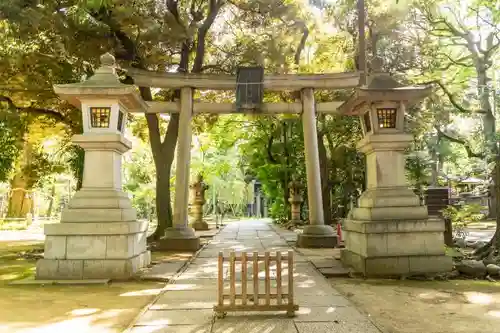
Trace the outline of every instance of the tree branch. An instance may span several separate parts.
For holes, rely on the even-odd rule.
[[[450,134],[446,133],[440,129],[440,126],[435,126],[435,128],[438,133],[438,135],[446,139],[451,142],[457,143],[463,146],[465,149],[469,158],[485,158],[485,154],[481,153],[477,153],[473,152],[471,148],[469,143],[462,139],[457,138]]]
[[[60,113],[54,110],[47,109],[34,107],[30,106],[26,107],[17,106],[9,96],[0,95],[0,102],[3,102],[7,104],[8,108],[12,111],[20,113],[32,114],[42,116],[47,116],[57,121],[63,122],[71,126],[73,126],[72,122],[66,117]]]
[[[199,27],[198,32],[196,46],[196,54],[195,58],[193,62],[192,73],[199,73],[203,65],[204,56],[205,54],[206,36],[209,30],[216,18],[221,8],[225,2],[222,0],[208,0],[210,1],[208,13],[207,17],[201,26]]]
[[[473,113],[484,114],[488,113],[486,111],[481,109],[477,110],[473,110],[465,108],[458,103],[453,95],[440,80],[434,80],[428,82],[422,83],[425,85],[433,84],[437,84],[442,90],[448,98],[450,102],[459,112],[464,113]]]
[[[309,35],[309,30],[304,22],[299,22],[302,26],[302,35],[301,39],[294,56],[294,63],[297,67],[299,65],[301,57],[301,55],[305,47],[306,42]]]

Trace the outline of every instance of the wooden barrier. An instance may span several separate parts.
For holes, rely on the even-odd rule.
[[[239,257],[234,251],[230,253],[229,258],[224,258],[223,252],[219,252],[218,259],[218,304],[214,306],[214,310],[219,318],[224,318],[228,311],[286,311],[288,316],[293,317],[298,309],[298,305],[294,304],[293,285],[293,268],[294,264],[293,257],[293,251],[288,251],[286,256],[279,252],[272,256],[270,252],[265,252],[264,255],[259,255],[257,251],[250,255],[243,251]],[[264,294],[259,293],[259,286],[261,279],[259,279],[259,263],[264,263]],[[229,262],[229,270],[228,275],[229,287],[225,289],[224,270],[224,264],[225,260]],[[241,271],[241,279],[237,279],[236,273],[237,263]],[[271,267],[275,263],[276,267],[274,279],[271,276]],[[251,266],[251,280],[248,279],[249,271],[249,266]],[[284,287],[284,281],[288,281],[287,290]],[[283,269],[284,262],[288,264],[287,269]],[[253,291],[249,293],[249,281]],[[283,279],[283,275],[287,272],[287,279]],[[276,285],[273,289],[271,286],[273,281]],[[239,281],[241,288],[237,292],[238,286]],[[229,289],[229,294],[224,292]]]

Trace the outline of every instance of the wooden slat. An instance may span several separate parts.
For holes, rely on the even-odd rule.
[[[242,295],[236,294],[235,297],[236,300],[238,300],[242,299]],[[277,299],[277,294],[272,294],[271,292],[270,297],[272,299]],[[226,294],[223,295],[224,300],[230,299],[230,295]],[[259,299],[261,299],[265,298],[266,294],[259,294]],[[284,299],[288,297],[288,294],[286,293],[282,293],[282,298],[284,298]],[[248,299],[248,294],[247,297]]]
[[[277,305],[281,305],[282,303],[282,271],[281,273],[282,267],[281,252],[277,252],[276,255],[276,274],[277,294]]]
[[[293,268],[294,264],[293,255],[293,251],[288,251],[288,304],[294,304],[293,285],[293,280],[294,282],[293,275]]]
[[[254,305],[258,305],[259,303],[259,280],[258,273],[259,275],[258,258],[258,252],[254,252],[252,257],[253,263],[253,284],[254,300]]]
[[[126,68],[127,72],[134,80],[135,85],[144,87],[163,88],[172,89],[186,87],[191,87],[197,89],[224,90],[236,90],[236,76],[231,75],[213,74],[195,74],[165,73],[155,72],[131,68]],[[344,73],[304,74],[265,75],[263,82],[264,89],[274,91],[299,90],[304,88],[323,89],[338,89],[353,88],[358,87],[360,72],[346,72]]]
[[[259,306],[255,305],[238,305],[230,307],[231,306],[214,306],[214,310],[219,312],[232,311],[285,311],[283,310],[290,311],[294,311],[298,310],[298,305],[293,305],[283,304],[281,305],[268,306],[262,305]]]
[[[266,294],[265,301],[266,305],[270,305],[270,292],[271,294],[270,287],[270,254],[267,250],[265,253],[264,267],[265,265],[265,296]]]
[[[247,262],[253,261],[254,255],[254,253],[250,254],[247,253]],[[281,257],[282,262],[284,262],[288,261],[288,256],[282,254]],[[260,261],[264,261],[265,259],[265,255],[257,255],[258,260]],[[271,253],[269,257],[270,261],[275,261],[276,259],[276,255],[273,255]],[[241,257],[237,256],[239,257],[235,257],[235,262],[239,262],[242,260]]]
[[[241,276],[242,290],[242,304],[245,305],[247,304],[247,254],[246,252],[242,252],[241,257],[241,270],[242,278]]]
[[[223,283],[224,278],[223,273],[223,263],[224,261],[223,252],[219,252],[218,257],[218,303],[221,307],[223,305],[224,285],[224,281]]]
[[[235,266],[235,253],[234,251],[230,253],[230,303],[231,305],[235,305],[235,277],[236,273]]]

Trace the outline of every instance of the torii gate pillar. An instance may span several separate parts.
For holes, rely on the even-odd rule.
[[[195,251],[199,249],[200,245],[200,239],[196,236],[193,228],[189,227],[188,223],[189,187],[190,165],[191,151],[192,129],[191,123],[193,110],[193,89],[190,87],[183,87],[181,89],[179,129],[178,139],[174,205],[173,226],[167,229],[160,242],[159,247],[164,250],[176,250]]]
[[[334,248],[337,244],[337,236],[334,229],[330,226],[325,224],[323,212],[319,158],[314,99],[313,89],[307,88],[302,90],[303,116],[303,122],[304,144],[306,165],[309,218],[309,225],[303,228],[303,233],[298,235],[297,246],[309,248]]]

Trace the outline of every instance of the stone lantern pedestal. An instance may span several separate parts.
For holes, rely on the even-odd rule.
[[[344,225],[345,249],[340,253],[343,263],[366,276],[394,276],[443,272],[452,270],[452,262],[450,257],[445,256],[443,239],[444,225],[443,221],[429,218],[426,206],[420,205],[420,200],[407,185],[405,175],[405,149],[411,144],[412,136],[404,132],[404,116],[406,104],[418,100],[427,94],[428,89],[419,87],[402,87],[389,76],[381,74],[372,78],[369,85],[361,88],[342,106],[341,111],[345,114],[356,114],[360,116],[363,127],[364,138],[357,145],[358,149],[366,155],[367,181],[367,190],[361,195],[358,206],[351,211]]]
[[[290,195],[288,200],[291,205],[291,220],[290,222],[294,225],[301,223],[301,205],[303,201],[302,195],[300,193],[303,187],[300,183],[296,181],[289,182],[289,193]]]
[[[102,67],[98,69],[95,76],[82,83],[56,86],[55,91],[61,96],[82,109],[84,134],[73,136],[73,142],[85,150],[84,174],[82,187],[69,202],[69,207],[63,210],[60,223],[45,225],[45,247],[44,258],[37,262],[36,279],[128,279],[150,263],[150,253],[146,248],[146,241],[148,222],[139,222],[127,194],[122,191],[121,175],[122,155],[131,148],[131,143],[123,136],[126,119],[126,112],[131,109],[140,109],[144,107],[135,87],[121,84],[116,76],[114,69],[114,58],[107,53],[101,59]]]
[[[192,207],[193,222],[191,223],[191,227],[196,230],[208,230],[209,228],[208,224],[203,219],[203,207],[206,202],[205,197],[205,192],[208,188],[208,185],[205,184],[201,175],[198,175],[197,180],[189,186],[192,192],[191,197],[192,195],[192,204],[191,209]]]

